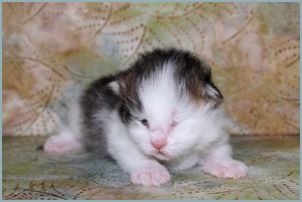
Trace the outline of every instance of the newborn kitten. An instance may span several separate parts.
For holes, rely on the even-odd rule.
[[[50,137],[44,145],[44,151],[59,153],[81,148],[85,148],[92,151],[102,150],[112,156],[121,168],[130,174],[131,180],[134,184],[141,184],[147,186],[158,186],[169,181],[171,177],[167,168],[176,169],[186,169],[198,164],[206,172],[220,178],[239,178],[245,176],[247,172],[247,168],[242,162],[232,159],[231,147],[228,142],[228,135],[225,129],[226,121],[221,106],[223,97],[212,81],[210,67],[190,52],[173,49],[158,49],[140,55],[136,62],[127,70],[116,75],[99,79],[94,82],[84,91],[80,97],[78,105],[75,104],[68,128],[62,129],[58,135]]]

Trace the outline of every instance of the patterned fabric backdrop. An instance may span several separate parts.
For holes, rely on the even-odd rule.
[[[3,3],[3,133],[7,135],[49,135],[63,123],[73,94],[77,88],[98,77],[127,68],[128,64],[135,59],[137,53],[157,47],[178,47],[194,51],[206,60],[213,68],[214,80],[221,89],[225,97],[225,109],[241,127],[244,134],[253,134],[270,135],[299,133],[299,68],[300,64],[299,3],[130,3],[82,3]]]

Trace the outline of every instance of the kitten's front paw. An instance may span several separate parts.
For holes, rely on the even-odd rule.
[[[159,186],[169,181],[170,181],[171,178],[169,173],[167,169],[163,166],[159,165],[153,165],[149,167],[147,167],[142,169],[131,173],[131,180],[133,184],[138,184],[146,186]]]
[[[247,166],[243,163],[239,161],[233,160],[212,160],[214,161],[209,161],[204,164],[203,166],[203,170],[206,172],[219,178],[226,178],[237,179],[243,177],[247,174],[247,170],[248,170]]]

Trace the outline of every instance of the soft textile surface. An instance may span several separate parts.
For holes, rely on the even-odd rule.
[[[68,106],[76,88],[96,78],[128,67],[129,62],[133,61],[138,53],[157,47],[167,47],[172,46],[191,50],[203,58],[213,67],[214,79],[226,98],[225,109],[240,124],[243,134],[293,134],[299,132],[299,67],[300,63],[299,10],[299,3],[83,3],[3,3],[3,113],[4,135],[50,135],[64,122]]]
[[[98,157],[92,154],[71,154],[60,156],[47,154],[34,149],[41,144],[45,138],[23,137],[3,137],[3,199],[10,199],[186,199],[295,199],[299,199],[300,182],[299,175],[299,136],[291,136],[279,138],[247,136],[243,137],[235,136],[233,141],[235,157],[249,165],[249,172],[247,177],[236,180],[217,179],[202,172],[198,167],[173,174],[173,182],[159,188],[135,186],[130,184],[129,177],[113,162],[109,159]]]

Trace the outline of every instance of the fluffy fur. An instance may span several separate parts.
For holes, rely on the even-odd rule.
[[[241,162],[232,159],[232,152],[228,140],[228,135],[225,130],[226,122],[221,105],[223,97],[218,89],[214,84],[211,77],[211,71],[207,64],[190,52],[173,49],[158,49],[141,55],[129,69],[114,76],[105,77],[94,82],[83,92],[74,108],[71,123],[68,129],[61,130],[59,134],[48,139],[44,146],[44,150],[48,152],[62,152],[85,148],[92,151],[107,153],[115,159],[121,168],[130,174],[132,183],[148,186],[158,186],[169,181],[171,177],[167,168],[172,169],[186,169],[198,164],[205,172],[221,178],[239,178],[246,175],[247,167]]]

